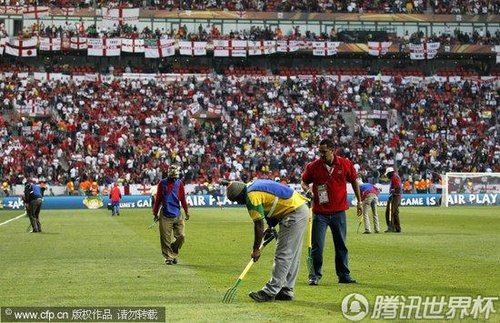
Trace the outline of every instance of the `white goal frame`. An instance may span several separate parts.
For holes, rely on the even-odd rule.
[[[448,207],[448,200],[449,190],[448,192],[449,185],[448,185],[450,177],[469,178],[492,177],[496,177],[500,178],[500,173],[496,172],[495,173],[491,172],[492,173],[484,172],[450,172],[443,175],[442,176],[443,181],[442,186],[441,202],[441,206]]]

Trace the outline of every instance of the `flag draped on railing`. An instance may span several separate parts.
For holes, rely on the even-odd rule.
[[[171,56],[175,55],[175,40],[165,37],[155,39],[147,39],[144,41],[145,51],[145,58],[158,58]]]
[[[104,27],[120,26],[124,24],[133,25],[137,25],[139,22],[139,8],[124,8],[120,6],[119,8],[106,8],[102,9],[103,16],[102,23]]]
[[[276,41],[268,40],[262,40],[258,41],[248,41],[248,56],[265,55],[272,54],[276,52]]]
[[[24,39],[15,37],[10,37],[7,41],[5,45],[5,53],[13,56],[22,57],[33,57],[37,56],[37,38]]]
[[[49,7],[41,6],[29,6],[29,5],[25,7],[24,8],[22,12],[23,16],[23,19],[39,19],[43,17],[45,17],[49,15]]]
[[[82,37],[76,36],[78,37],[71,37],[70,40],[70,48],[73,49],[78,50],[87,49],[88,47],[87,41],[87,37]]]
[[[144,39],[140,38],[130,38],[132,39],[127,38],[123,38],[121,39],[122,43],[122,52],[135,53],[143,53],[145,52]]]
[[[121,52],[121,38],[87,38],[88,50],[88,56],[103,56],[107,57],[114,56],[120,56]]]
[[[247,40],[218,40],[213,40],[214,50],[214,57],[247,57]]]
[[[197,56],[203,56],[207,55],[207,44],[209,44],[205,41],[179,41],[178,46],[179,44],[179,51],[180,55]]]
[[[329,56],[336,55],[338,51],[338,47],[340,44],[340,42],[313,42],[312,47],[313,45],[313,55],[316,56]]]
[[[61,50],[62,42],[61,38],[47,37],[40,37],[39,40],[39,50],[44,51],[59,51]]]
[[[409,44],[410,52],[410,59],[415,60],[433,59],[436,55],[438,52],[439,47],[440,49],[440,43],[438,42],[424,42],[420,44]]]
[[[275,42],[277,46],[275,51],[285,53],[290,52],[295,52],[299,50],[299,44],[297,41],[287,40],[279,40]]]
[[[389,48],[392,44],[392,42],[368,42],[368,51],[369,55],[376,56],[382,56],[386,54],[387,54]]]

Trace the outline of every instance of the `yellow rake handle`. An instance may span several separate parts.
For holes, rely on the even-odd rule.
[[[312,228],[313,216],[312,207],[308,209],[311,211],[309,211],[308,228],[308,239],[309,237],[308,246],[310,250],[312,247]]]
[[[251,259],[243,271],[238,278],[239,280],[243,280],[243,279],[254,263],[255,263],[253,259]]]
[[[388,210],[389,216],[389,222],[392,226],[392,201],[393,200],[389,199],[389,212]]]

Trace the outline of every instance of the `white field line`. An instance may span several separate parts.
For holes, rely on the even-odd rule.
[[[19,215],[16,217],[8,220],[2,223],[0,223],[0,226],[4,225],[8,223],[16,220],[26,215],[26,213],[22,213],[24,214]]]

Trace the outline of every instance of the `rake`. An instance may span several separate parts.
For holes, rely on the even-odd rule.
[[[159,221],[159,217],[160,217],[162,213],[161,214],[163,207],[164,206],[160,206],[160,207],[157,213],[157,216],[153,221],[148,227],[148,229],[150,229],[154,227]]]
[[[236,297],[237,289],[247,273],[255,262],[252,258],[238,278],[236,282],[232,287],[227,290],[223,298],[222,302],[225,303],[232,303]],[[262,251],[265,246],[270,243],[273,239],[277,238],[277,233],[275,229],[272,229],[271,234],[265,235],[264,240],[259,248]]]
[[[148,227],[148,229],[150,229],[154,227],[158,222],[159,220],[158,219],[154,219],[154,220]]]
[[[363,218],[360,216],[358,216],[359,220],[358,222],[357,233],[359,233],[359,230],[363,221]]]

